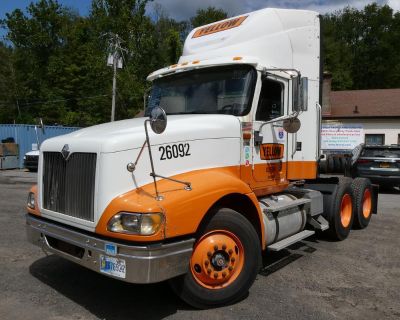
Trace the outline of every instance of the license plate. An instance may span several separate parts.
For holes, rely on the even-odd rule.
[[[383,168],[389,168],[390,166],[390,164],[388,163],[380,163],[380,167]]]
[[[125,278],[126,276],[126,265],[125,260],[112,257],[104,256],[105,255],[100,255],[100,272],[117,277],[121,278]]]

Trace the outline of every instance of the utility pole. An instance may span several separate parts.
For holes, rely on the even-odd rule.
[[[115,121],[116,92],[117,88],[117,83],[116,79],[117,75],[117,70],[122,68],[122,63],[123,53],[128,51],[120,44],[124,41],[116,34],[110,32],[103,35],[108,37],[108,43],[109,53],[107,61],[107,65],[113,67],[113,75],[112,96],[111,117],[111,121]]]
[[[115,108],[116,90],[116,80],[117,70],[118,56],[118,52],[116,49],[113,54],[113,78],[112,95],[112,99],[111,118],[111,122],[113,122],[115,118]]]

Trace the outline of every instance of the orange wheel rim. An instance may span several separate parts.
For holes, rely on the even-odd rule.
[[[202,286],[209,289],[220,289],[229,285],[234,282],[243,269],[244,261],[244,250],[241,241],[231,232],[224,230],[215,230],[206,234],[199,239],[194,248],[190,262],[190,270],[195,280]]]
[[[362,209],[362,213],[364,217],[364,218],[368,219],[371,213],[372,207],[372,198],[370,189],[366,189],[364,192],[363,196]]]
[[[342,199],[341,204],[341,209],[340,213],[341,217],[341,223],[343,227],[347,228],[350,224],[351,219],[352,215],[352,200],[350,195],[349,194],[345,194]]]

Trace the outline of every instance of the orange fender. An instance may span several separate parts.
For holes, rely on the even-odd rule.
[[[112,200],[103,213],[96,227],[96,233],[110,237],[133,241],[158,241],[167,238],[171,238],[195,233],[202,220],[211,207],[220,199],[227,195],[236,193],[247,195],[257,209],[261,227],[261,239],[263,244],[265,239],[261,209],[258,204],[257,198],[248,185],[240,179],[240,166],[206,169],[193,171],[177,175],[172,178],[190,182],[192,187],[191,191],[185,190],[181,184],[164,179],[157,183],[159,193],[163,196],[163,200],[159,201],[155,200],[155,191],[153,182],[144,186],[121,195]],[[148,212],[162,212],[165,216],[165,225],[156,234],[149,236],[130,235],[111,232],[107,230],[107,224],[110,219],[120,211],[135,212],[143,213]]]

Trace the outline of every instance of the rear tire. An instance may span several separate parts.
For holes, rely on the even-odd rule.
[[[175,293],[183,300],[192,306],[200,309],[220,306],[233,303],[243,298],[247,293],[254,281],[261,265],[261,251],[260,240],[253,226],[244,216],[233,210],[225,208],[220,208],[208,223],[195,243],[188,272],[184,275],[170,280],[170,284]]]
[[[344,174],[345,170],[345,161],[346,161],[344,157],[340,157],[339,159],[340,167],[340,173],[343,174]]]
[[[334,162],[332,154],[331,156],[330,154],[327,158],[327,173],[333,173],[334,171]]]
[[[329,212],[325,216],[329,222],[330,229],[327,232],[331,239],[341,241],[347,238],[351,229],[353,223],[354,215],[354,198],[351,186],[351,179],[347,178],[340,178],[334,197],[332,197],[332,203]]]
[[[354,221],[353,226],[358,229],[363,229],[367,227],[370,221],[372,214],[372,195],[373,193],[371,183],[369,179],[363,178],[355,178],[352,183],[352,187],[354,195],[354,203],[355,207],[354,214]]]

